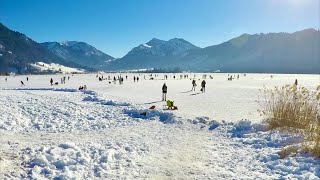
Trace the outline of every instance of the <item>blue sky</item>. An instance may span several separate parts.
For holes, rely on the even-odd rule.
[[[0,0],[0,22],[12,29],[23,33],[38,42],[75,40],[87,42],[106,53],[115,57],[121,57],[134,47],[153,38],[168,40],[175,37],[183,38],[200,47],[204,47],[221,43],[244,33],[277,32],[292,32],[308,28],[320,29],[320,0],[202,0]]]

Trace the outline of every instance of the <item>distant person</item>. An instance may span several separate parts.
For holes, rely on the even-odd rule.
[[[53,79],[51,77],[50,81],[52,87],[53,84]]]
[[[193,79],[192,82],[192,87],[191,91],[195,91],[196,83],[195,79]]]
[[[21,81],[21,86],[25,86],[23,81]]]
[[[139,81],[139,77],[136,78],[137,82]]]
[[[134,75],[134,83],[136,81],[136,77]]]
[[[298,80],[296,78],[295,81],[294,85],[297,86],[298,84]]]
[[[29,79],[27,76],[26,80],[28,81]]]
[[[5,78],[6,83],[7,82],[7,78]]]
[[[201,83],[201,90],[203,94],[205,91],[206,81],[204,79]]]
[[[167,87],[165,82],[162,87],[162,101],[166,101]]]

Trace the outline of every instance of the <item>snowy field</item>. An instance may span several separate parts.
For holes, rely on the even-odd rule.
[[[77,75],[37,75],[28,76],[29,82],[26,76],[6,77],[0,77],[0,179],[166,179],[320,179],[320,161],[306,154],[300,154],[281,159],[277,153],[284,146],[289,146],[299,141],[299,137],[272,131],[265,131],[263,120],[256,111],[260,108],[257,103],[259,91],[263,86],[270,87],[292,84],[298,79],[298,84],[314,90],[320,83],[320,75],[275,75],[272,79],[269,74],[240,74],[240,78],[227,82],[228,74],[207,74],[206,93],[199,92],[203,74],[195,74],[197,84],[196,91],[190,91],[192,86],[190,78],[194,79],[194,74],[189,74],[189,79],[180,79],[180,74],[168,74],[168,80],[164,80],[164,74],[153,75],[154,80],[150,80],[149,74],[121,74],[125,82],[121,86],[118,81],[107,80],[99,81],[95,74]],[[173,100],[178,110],[164,110],[165,103],[161,101],[161,88],[164,82],[168,85],[167,99]],[[103,78],[112,78],[120,74],[103,74]],[[84,91],[77,90],[80,85],[85,85],[89,88]],[[60,80],[64,76],[71,78],[61,85]],[[60,85],[50,86],[50,77]],[[133,76],[139,77],[139,82],[133,82]],[[153,105],[157,107],[153,110],[147,109]],[[20,80],[24,82],[25,86],[21,86]]]

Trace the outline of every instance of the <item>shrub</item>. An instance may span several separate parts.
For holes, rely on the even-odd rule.
[[[310,152],[317,156],[320,156],[320,114],[319,110],[320,106],[320,87],[319,85],[316,91],[310,91],[304,87],[300,87],[293,85],[287,85],[282,87],[276,87],[272,89],[268,89],[265,87],[261,91],[261,95],[258,101],[260,105],[260,115],[264,117],[269,129],[279,129],[284,130],[295,133],[300,133],[304,139],[305,149]]]

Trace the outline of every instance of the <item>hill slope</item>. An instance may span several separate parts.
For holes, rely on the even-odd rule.
[[[107,66],[109,62],[114,60],[114,58],[98,50],[94,47],[84,42],[70,41],[69,41],[61,43],[57,42],[50,42],[40,43],[45,47],[51,52],[58,56],[66,61],[75,63],[79,64],[83,66],[90,67],[96,69],[103,69]]]
[[[75,63],[68,62],[52,53],[38,43],[29,38],[23,34],[9,29],[0,23],[0,72],[16,72],[20,73],[27,72],[33,72],[29,68],[30,63],[34,63],[40,61],[48,63],[55,63],[67,66],[83,68],[79,65]]]

